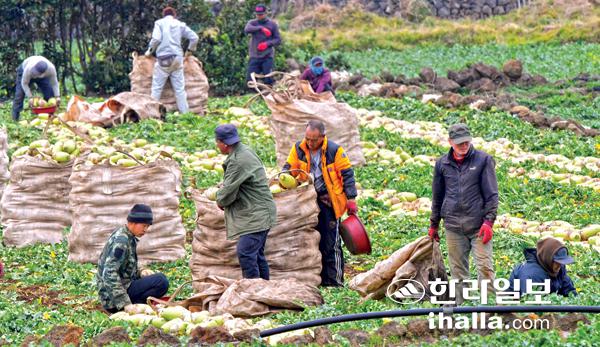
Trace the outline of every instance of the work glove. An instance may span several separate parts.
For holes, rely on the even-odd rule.
[[[258,44],[257,48],[259,51],[263,51],[267,49],[268,47],[267,43],[266,42],[262,42]]]
[[[483,244],[487,244],[492,238],[493,236],[493,232],[492,227],[493,225],[491,221],[489,221],[485,220],[480,229],[478,236],[482,238],[483,240],[482,239]]]
[[[272,34],[270,30],[264,27],[262,27],[261,30],[264,34],[267,37],[271,37]]]
[[[224,211],[224,207],[220,206],[222,205],[217,204],[218,208],[222,210],[223,211]]]
[[[438,231],[438,227],[434,227],[432,225],[429,229],[428,234],[431,240],[440,241],[440,239]]]
[[[347,205],[346,206],[348,215],[356,215],[358,210],[356,201],[353,199],[351,199],[347,201]]]
[[[154,271],[150,269],[144,269],[140,272],[140,276],[143,277],[145,277],[155,274],[155,271]]]
[[[145,53],[144,55],[147,57],[150,57],[152,54],[151,50],[149,48]]]

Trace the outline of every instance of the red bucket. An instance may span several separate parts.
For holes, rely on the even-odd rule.
[[[350,253],[355,255],[362,254],[371,254],[371,244],[364,225],[356,215],[351,215],[340,224],[340,234],[346,247]]]
[[[57,106],[55,105],[53,106],[32,108],[32,112],[35,114],[39,114],[44,113],[53,114],[56,112],[57,108]]]

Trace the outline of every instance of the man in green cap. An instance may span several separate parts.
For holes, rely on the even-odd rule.
[[[451,275],[453,279],[460,280],[456,289],[456,302],[459,306],[463,301],[462,290],[463,286],[462,281],[469,279],[469,256],[472,250],[476,264],[479,282],[484,279],[493,281],[495,277],[492,255],[492,242],[493,232],[492,227],[496,218],[498,203],[498,190],[494,159],[488,154],[473,147],[471,135],[468,126],[459,123],[451,126],[448,131],[450,148],[449,152],[436,161],[432,186],[432,213],[430,219],[429,237],[433,240],[440,240],[438,232],[440,221],[444,218],[444,223]],[[493,291],[491,283],[488,287]]]
[[[222,153],[228,155],[223,165],[224,171],[224,179],[222,187],[217,191],[217,205],[225,211],[225,222],[227,230],[227,240],[238,239],[237,248],[237,254],[244,278],[256,278],[269,279],[269,267],[264,254],[264,248],[269,230],[276,225],[276,206],[271,192],[269,188],[264,166],[260,159],[252,149],[241,143],[236,127],[231,124],[222,124],[215,129],[216,145]]]

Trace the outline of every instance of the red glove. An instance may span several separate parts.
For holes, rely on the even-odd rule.
[[[483,244],[487,244],[492,238],[493,236],[493,232],[492,227],[493,225],[491,221],[485,220],[480,229],[478,236],[483,238]]]
[[[358,210],[357,205],[355,200],[348,200],[347,203],[346,208],[347,206],[347,211],[348,215],[356,215]]]
[[[257,48],[259,51],[263,51],[267,49],[268,47],[267,43],[266,42],[262,42],[258,44]]]
[[[217,204],[218,208],[222,210],[223,211],[224,211],[224,207],[220,206],[222,205]]]
[[[428,234],[431,240],[440,241],[440,239],[438,231],[438,227],[434,227],[432,225],[429,229]]]
[[[271,37],[272,34],[270,30],[264,27],[262,27],[261,30],[264,34],[267,37]]]

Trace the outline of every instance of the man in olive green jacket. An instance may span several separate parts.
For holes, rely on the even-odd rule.
[[[263,163],[253,150],[241,143],[235,126],[231,124],[224,124],[217,127],[215,131],[217,146],[222,153],[229,155],[223,164],[224,172],[223,186],[217,192],[217,205],[225,211],[225,221],[227,229],[227,238],[231,240],[239,237],[237,248],[237,254],[244,278],[258,278],[269,279],[269,267],[264,254],[264,248],[268,232],[276,223],[276,207],[268,183]]]

